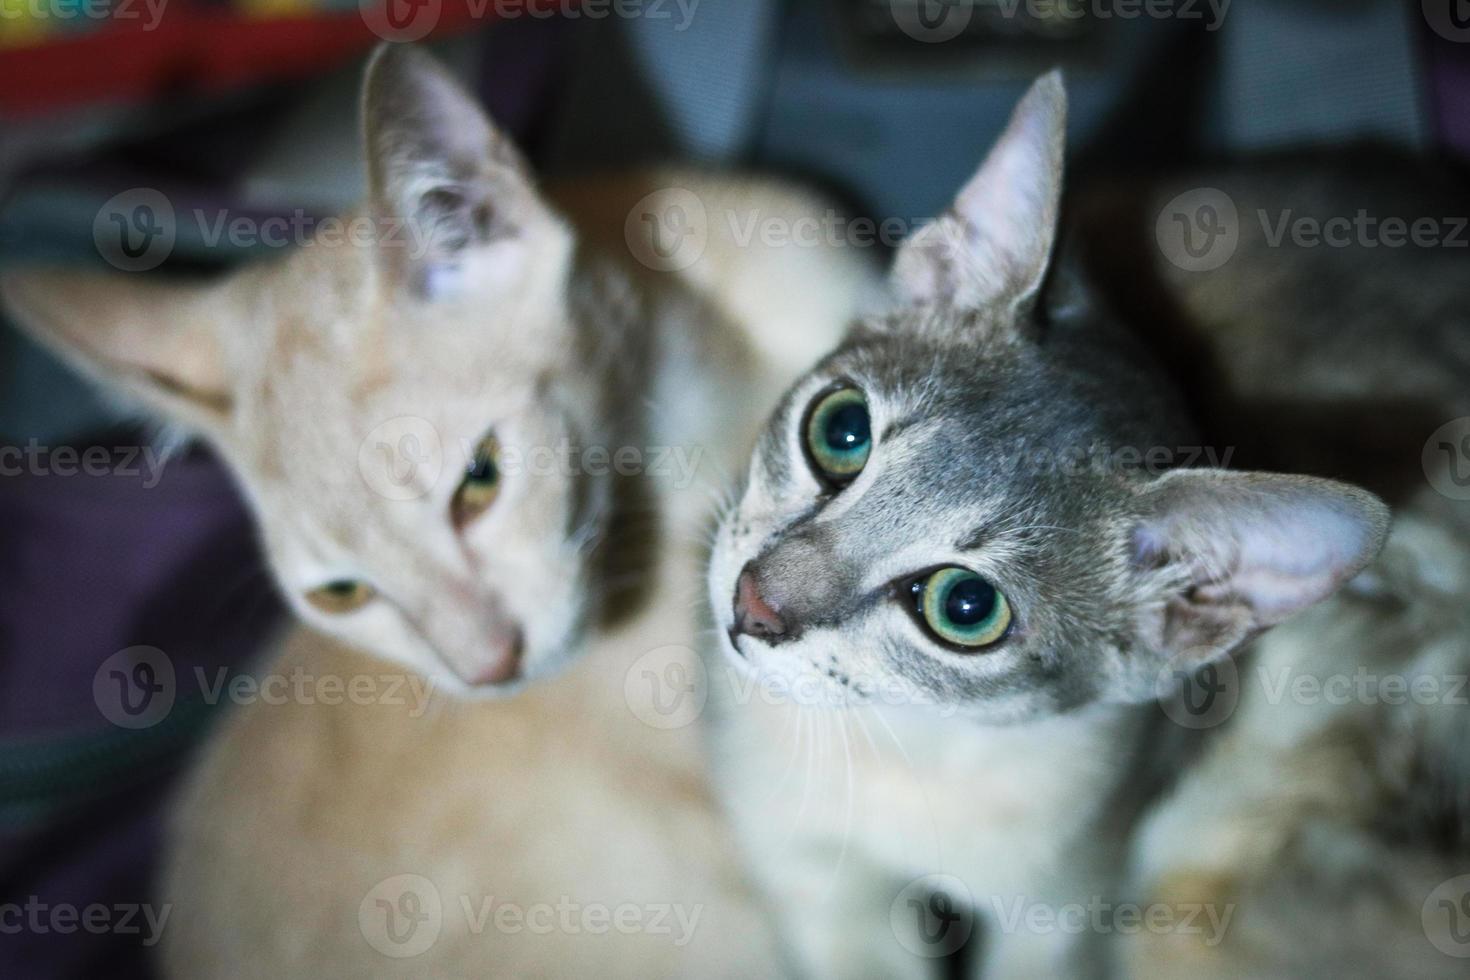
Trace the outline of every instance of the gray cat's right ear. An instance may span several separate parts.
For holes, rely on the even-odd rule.
[[[1046,276],[1056,234],[1062,184],[1066,118],[1066,94],[1060,73],[1054,70],[1035,81],[1013,112],[1008,126],[976,174],[962,190],[949,211],[923,227],[901,246],[893,266],[892,283],[901,301],[914,305],[939,305],[968,309],[1002,304],[1013,308],[1033,298]]]
[[[474,98],[430,54],[407,44],[382,44],[367,65],[362,94],[363,133],[371,205],[384,226],[379,251],[391,279],[416,295],[431,300],[451,298],[486,280],[484,265],[516,263],[516,246],[538,236],[565,234],[564,226],[541,201],[530,172],[512,141],[495,127]]]
[[[1152,651],[1155,663],[1140,654],[1138,665],[1148,671],[1166,662],[1175,668],[1194,669],[1225,656],[1265,630],[1334,593],[1379,554],[1389,528],[1389,510],[1379,498],[1359,488],[1319,478],[1260,473],[1186,469],[1167,473],[1142,492],[1128,548],[1143,600],[1138,626],[1141,651]]]

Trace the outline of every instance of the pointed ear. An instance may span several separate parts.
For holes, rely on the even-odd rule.
[[[0,275],[0,300],[18,326],[90,377],[138,396],[153,407],[190,424],[207,426],[220,424],[230,413],[231,394],[218,334],[230,299],[226,287],[168,282],[164,277],[58,269],[8,271]]]
[[[1376,496],[1355,487],[1319,478],[1213,470],[1179,470],[1163,476],[1140,495],[1140,513],[1132,530],[1132,562],[1143,580],[1148,610],[1141,625],[1141,643],[1180,666],[1181,656],[1199,665],[1226,655],[1264,630],[1331,595],[1379,554],[1389,527],[1389,510]]]
[[[1019,103],[999,141],[948,212],[917,231],[898,251],[892,275],[895,290],[904,301],[917,305],[943,305],[970,309],[1002,303],[1013,308],[1033,298],[1045,277],[1056,233],[1062,182],[1067,98],[1060,73],[1054,70],[1038,79]]]
[[[491,247],[561,230],[561,224],[539,198],[531,175],[511,141],[496,129],[471,95],[432,57],[409,44],[381,44],[367,66],[362,98],[362,118],[372,210],[384,224],[378,247],[391,281],[425,299],[447,298],[461,292],[467,284],[484,280],[475,274],[487,261],[494,262]],[[500,265],[515,258],[502,254]]]

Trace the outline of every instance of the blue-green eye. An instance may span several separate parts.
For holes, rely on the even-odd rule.
[[[857,476],[866,465],[872,448],[871,423],[865,395],[858,388],[844,387],[821,396],[810,411],[805,432],[807,449],[813,463],[823,476],[835,482],[844,482]]]
[[[951,567],[937,570],[914,585],[916,608],[924,623],[939,639],[951,644],[968,648],[978,648],[992,645],[1005,637],[1012,620],[1012,613],[1004,595],[982,577],[966,569]]]

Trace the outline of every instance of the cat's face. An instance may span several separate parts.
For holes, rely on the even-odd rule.
[[[867,325],[788,393],[760,441],[744,496],[717,536],[711,578],[712,602],[734,649],[747,663],[785,677],[800,697],[800,674],[816,672],[861,698],[879,702],[896,695],[934,704],[984,706],[989,714],[1013,716],[1068,707],[1096,697],[1101,678],[1096,652],[1117,648],[1133,600],[1123,564],[1126,529],[1118,516],[1130,503],[1128,486],[1113,475],[1044,466],[1054,432],[1081,434],[1077,406],[1035,348],[1021,344],[949,343],[898,324]],[[746,612],[738,592],[752,588],[776,614],[777,632],[736,622]],[[832,443],[857,445],[861,460],[836,461]]]
[[[504,693],[551,670],[572,651],[595,604],[588,555],[609,518],[608,478],[584,473],[565,449],[608,442],[595,343],[584,336],[567,305],[574,242],[568,228],[541,203],[515,152],[440,68],[412,49],[393,47],[374,59],[364,88],[365,141],[372,194],[361,215],[375,223],[371,240],[316,242],[277,262],[250,268],[218,285],[166,286],[141,276],[86,276],[70,272],[13,274],[3,281],[5,297],[21,322],[80,366],[192,424],[215,444],[237,473],[257,514],[270,563],[288,600],[307,621],[359,648],[421,670],[441,687],[463,694]]]
[[[847,342],[790,390],[759,441],[742,498],[718,528],[708,580],[716,621],[739,665],[782,679],[796,700],[926,704],[960,708],[988,722],[1023,719],[1099,700],[1140,700],[1155,695],[1160,671],[1192,668],[1227,653],[1286,615],[1327,595],[1377,552],[1387,518],[1382,505],[1366,493],[1324,481],[1199,470],[1150,475],[1116,450],[1164,448],[1188,432],[1156,379],[1128,358],[1078,356],[1033,311],[1052,247],[1060,190],[1064,96],[1054,75],[1033,86],[994,152],[948,213],[905,245],[895,264],[896,311],[857,323]]]
[[[576,344],[555,244],[532,248],[523,240],[505,243],[501,261],[519,275],[491,289],[474,291],[470,306],[450,300],[378,303],[372,295],[356,295],[344,310],[303,299],[322,294],[318,268],[297,283],[277,276],[252,300],[261,321],[251,328],[272,337],[271,350],[237,351],[231,411],[214,435],[253,500],[275,576],[301,617],[355,645],[408,664],[454,692],[503,692],[552,669],[573,648],[593,610],[594,585],[587,558],[609,519],[608,477],[585,474],[561,449],[607,441],[597,411],[596,373],[565,349]]]

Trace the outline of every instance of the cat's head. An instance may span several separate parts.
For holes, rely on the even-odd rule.
[[[579,326],[567,296],[575,243],[567,225],[543,203],[517,151],[443,69],[423,52],[396,45],[379,51],[368,68],[361,100],[369,198],[344,225],[322,224],[315,241],[277,260],[254,264],[220,282],[184,286],[141,274],[85,274],[69,270],[8,272],[0,286],[16,321],[80,368],[202,433],[234,468],[259,519],[269,561],[287,598],[304,619],[354,646],[421,670],[444,688],[463,694],[503,693],[549,670],[573,648],[592,609],[588,548],[609,516],[607,481],[574,471],[560,447],[607,443],[595,339]]]
[[[1066,97],[1055,73],[1032,86],[994,150],[948,212],[915,234],[900,250],[893,269],[894,311],[858,321],[845,343],[790,389],[760,438],[743,495],[717,532],[709,579],[714,614],[737,662],[788,682],[795,698],[815,691],[847,701],[909,701],[967,708],[977,717],[1001,722],[1065,710],[1090,702],[1148,700],[1162,675],[1196,669],[1335,590],[1378,552],[1388,516],[1377,498],[1349,486],[1303,477],[1139,465],[1165,451],[1176,464],[1191,432],[1167,386],[1145,359],[1124,353],[1087,311],[1039,310],[1058,226]]]

